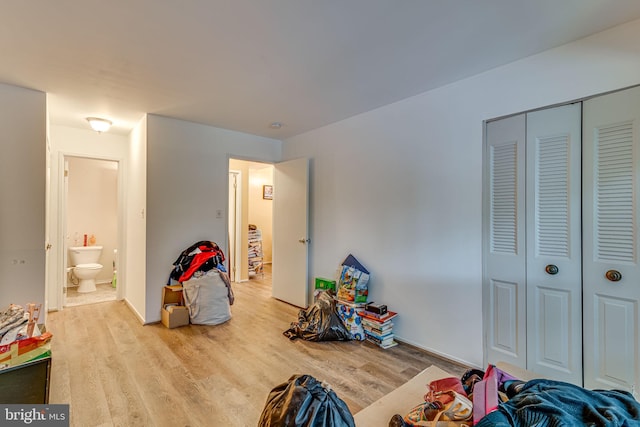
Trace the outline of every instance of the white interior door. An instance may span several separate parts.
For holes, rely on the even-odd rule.
[[[309,164],[308,159],[304,158],[284,162],[274,165],[273,225],[272,296],[286,302],[299,307],[308,307],[308,247],[309,243],[308,230],[308,208]]]
[[[483,220],[484,269],[483,280],[483,316],[485,335],[485,364],[500,361],[507,362],[526,369],[526,268],[525,233],[525,114],[488,123],[486,127],[484,184],[488,197],[484,198],[485,202]]]
[[[549,378],[582,385],[582,359],[581,206],[581,103],[568,105],[527,113],[527,182],[526,186],[527,234],[527,369]]]
[[[589,388],[617,388],[637,393],[640,382],[640,278],[638,233],[640,229],[638,215],[640,206],[640,87],[594,98],[584,102],[583,135],[583,181],[584,263],[583,267],[584,319],[584,387]]]

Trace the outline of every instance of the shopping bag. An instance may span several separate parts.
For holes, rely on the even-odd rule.
[[[501,385],[508,381],[513,381],[518,379],[499,369],[493,365],[489,365],[482,380],[474,385],[473,390],[473,421],[474,425],[478,423],[482,417],[497,409],[498,405],[501,400],[499,394]]]
[[[354,303],[367,303],[368,291],[369,273],[351,253],[343,262],[338,271],[338,291],[337,296],[339,300]]]

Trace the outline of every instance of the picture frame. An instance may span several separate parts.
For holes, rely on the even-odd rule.
[[[272,200],[273,198],[273,186],[271,185],[263,185],[263,199],[268,200]]]

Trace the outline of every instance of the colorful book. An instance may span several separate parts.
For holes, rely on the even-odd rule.
[[[391,326],[387,328],[380,328],[374,327],[368,324],[363,323],[363,328],[368,331],[370,331],[375,334],[382,336],[383,335],[387,335],[392,332],[392,328]]]
[[[374,313],[368,312],[366,310],[360,313],[360,315],[365,319],[370,320],[374,322],[381,323],[385,323],[397,316],[396,312],[389,311],[383,315],[378,315]]]
[[[390,342],[392,343],[385,344],[381,344],[380,347],[384,349],[387,349],[398,345],[399,344],[395,341]]]
[[[394,324],[391,320],[383,323],[371,321],[370,320],[365,318],[361,318],[362,324],[370,326],[371,328],[380,329],[384,330],[392,328]]]
[[[394,342],[393,336],[389,336],[388,338],[382,339],[375,337],[371,335],[367,334],[366,340],[380,346],[385,346],[390,344]]]
[[[381,334],[380,334],[364,329],[364,332],[365,338],[370,336],[376,338],[380,339],[384,339],[393,338],[394,334],[393,333]]]

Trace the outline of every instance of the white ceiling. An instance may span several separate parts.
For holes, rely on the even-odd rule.
[[[619,24],[640,18],[640,0],[168,0],[32,0],[24,1],[4,1],[0,10],[0,81],[48,92],[51,123],[86,128],[85,116],[104,116],[114,121],[114,131],[125,134],[147,112],[278,139],[290,137],[423,92],[603,30]],[[268,125],[277,120],[285,125],[277,131]]]

